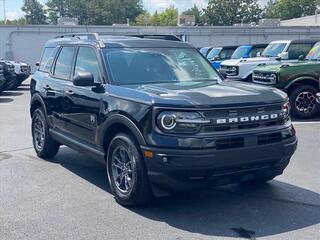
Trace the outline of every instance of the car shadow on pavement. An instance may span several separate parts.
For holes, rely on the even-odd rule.
[[[320,194],[303,188],[275,180],[267,184],[241,184],[196,191],[182,192],[169,197],[156,199],[149,206],[136,208],[130,208],[130,210],[146,218],[160,222],[164,222],[170,226],[181,230],[210,236],[229,237],[245,236],[248,232],[249,239],[274,235],[293,231],[315,225],[320,223]],[[104,166],[88,157],[63,147],[57,156],[55,161],[71,172],[104,190],[110,193],[110,189],[108,185]]]
[[[1,93],[0,92],[0,97],[5,96],[20,96],[24,94],[20,92],[10,91],[6,91]]]
[[[3,103],[8,103],[13,101],[13,99],[11,98],[3,98],[0,94],[0,104]]]

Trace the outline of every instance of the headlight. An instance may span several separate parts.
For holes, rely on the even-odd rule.
[[[157,117],[157,125],[161,131],[168,133],[194,133],[198,131],[201,127],[201,125],[210,123],[210,120],[206,120],[197,112],[177,112],[165,111],[160,113]]]
[[[287,100],[282,106],[282,108],[284,116],[285,119],[289,117],[291,109],[291,106],[289,100]]]

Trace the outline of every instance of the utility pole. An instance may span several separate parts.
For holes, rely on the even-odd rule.
[[[4,23],[5,25],[7,21],[6,14],[6,5],[5,1],[7,0],[0,0],[1,1],[3,1],[3,9],[4,19]]]

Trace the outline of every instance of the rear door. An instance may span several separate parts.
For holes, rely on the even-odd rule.
[[[60,132],[68,132],[67,125],[68,119],[65,118],[65,114],[69,112],[71,107],[71,102],[66,96],[65,91],[66,85],[71,82],[71,77],[74,61],[76,51],[76,47],[70,46],[63,46],[59,48],[59,53],[49,74],[47,80],[43,86],[43,89],[46,95],[47,107],[49,110],[49,116],[48,116],[53,128],[54,129]]]

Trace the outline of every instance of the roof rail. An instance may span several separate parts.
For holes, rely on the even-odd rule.
[[[170,34],[140,34],[136,35],[129,35],[129,36],[141,38],[156,39],[164,40],[177,41],[182,41],[178,36]]]
[[[57,39],[58,38],[74,38],[81,39],[82,35],[83,36],[87,37],[88,40],[99,40],[99,35],[96,33],[67,33],[65,34],[56,36],[55,38]]]

